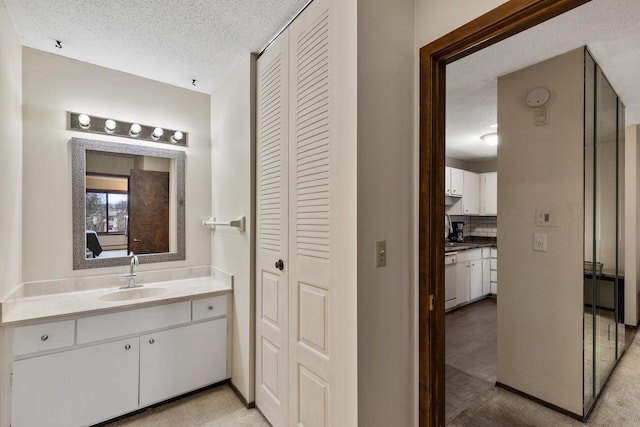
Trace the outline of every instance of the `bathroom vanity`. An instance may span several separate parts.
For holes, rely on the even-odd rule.
[[[67,427],[92,425],[224,380],[229,379],[228,354],[228,327],[227,316],[230,312],[231,282],[210,276],[146,284],[143,288],[125,289],[111,288],[17,298],[3,305],[2,339],[3,351],[12,366],[10,378],[3,378],[3,390],[11,390],[3,396],[3,408],[11,408],[10,426],[15,427],[58,426]],[[2,427],[9,426],[4,414]]]

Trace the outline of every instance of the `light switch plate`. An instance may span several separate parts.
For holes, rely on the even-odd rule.
[[[547,234],[539,233],[534,233],[533,236],[533,247],[534,251],[541,251],[546,252],[547,250]]]
[[[386,241],[377,241],[375,242],[376,248],[376,268],[386,266]]]
[[[555,210],[547,209],[536,209],[536,226],[543,227],[558,227],[557,218],[557,214]]]

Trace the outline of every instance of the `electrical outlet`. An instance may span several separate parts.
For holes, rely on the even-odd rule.
[[[377,241],[375,242],[376,248],[376,268],[386,266],[386,241]]]
[[[547,250],[547,234],[542,234],[534,233],[533,236],[533,247],[534,251],[542,251],[546,252]]]

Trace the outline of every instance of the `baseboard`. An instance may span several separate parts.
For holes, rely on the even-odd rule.
[[[495,386],[506,390],[520,396],[553,410],[562,414],[570,417],[584,423],[587,420],[588,416],[586,417],[579,415],[560,407],[545,401],[529,394],[499,382],[495,382]]]
[[[229,379],[227,383],[231,389],[236,395],[247,409],[251,409],[255,408],[255,402],[247,402],[247,400],[239,391],[236,386],[232,383],[231,379]]]

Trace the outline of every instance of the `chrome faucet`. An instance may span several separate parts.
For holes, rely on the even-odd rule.
[[[123,279],[126,278],[129,280],[128,285],[120,287],[120,289],[125,289],[132,288],[141,287],[144,285],[136,285],[135,282],[136,275],[134,270],[135,266],[139,265],[138,256],[134,254],[131,250],[129,254],[130,262],[130,270],[128,274],[123,274],[122,277]]]

